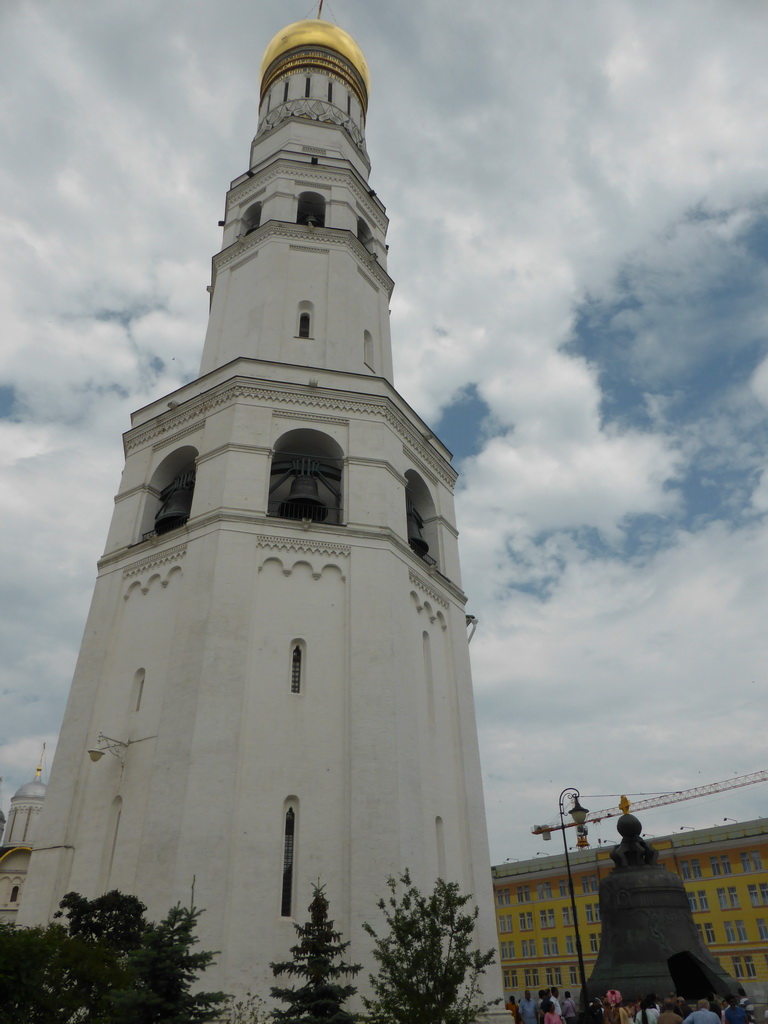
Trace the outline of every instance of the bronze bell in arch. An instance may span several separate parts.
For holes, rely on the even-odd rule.
[[[328,514],[328,508],[319,495],[317,478],[313,475],[308,475],[297,473],[293,478],[288,496],[281,503],[278,513],[280,517],[294,519],[309,519],[316,522],[321,522],[325,520]]]
[[[419,556],[423,558],[429,550],[429,546],[422,536],[423,520],[414,505],[409,501],[407,504],[407,538],[410,546]]]
[[[159,535],[183,525],[189,519],[194,491],[195,479],[195,471],[189,471],[179,475],[161,494],[162,505],[155,517],[155,530]]]

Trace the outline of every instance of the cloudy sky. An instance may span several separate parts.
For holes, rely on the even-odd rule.
[[[552,850],[530,835],[530,826],[556,817],[559,790],[574,784],[592,809],[611,806],[619,796],[685,789],[768,768],[764,751],[768,562],[768,80],[765,74],[768,8],[757,0],[417,0],[328,0],[325,13],[352,33],[365,51],[374,79],[368,125],[372,185],[388,207],[394,355],[397,387],[454,450],[461,475],[458,509],[468,607],[481,621],[471,645],[493,861]],[[244,170],[257,121],[258,69],[265,45],[284,24],[311,14],[310,0],[6,0],[0,11],[0,239],[2,322],[0,337],[0,766],[3,805],[34,770],[43,740],[53,750],[122,464],[121,435],[132,411],[196,375],[206,323],[209,270],[228,182]],[[768,788],[758,785],[644,814],[649,834],[764,815]],[[614,826],[605,823],[591,837],[611,839]]]

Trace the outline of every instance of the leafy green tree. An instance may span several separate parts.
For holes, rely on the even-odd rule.
[[[333,921],[328,918],[329,904],[323,888],[319,883],[313,887],[313,898],[309,907],[310,919],[305,925],[294,925],[299,942],[291,948],[292,960],[270,964],[275,977],[285,974],[304,979],[304,984],[296,988],[272,987],[271,996],[287,1004],[285,1008],[273,1010],[272,1019],[288,1024],[352,1024],[355,1018],[342,1006],[357,990],[352,984],[342,984],[340,979],[357,974],[362,966],[344,962],[343,955],[351,943],[341,941],[341,933],[333,929]]]
[[[81,1021],[91,1024],[109,1024],[110,991],[116,986],[129,986],[130,974],[121,958],[110,947],[69,935],[65,927],[57,923],[46,927],[20,928],[10,925],[0,925],[0,1024],[74,1024]]]
[[[54,918],[63,918],[66,911],[66,925],[70,936],[78,937],[91,942],[102,942],[122,955],[140,946],[147,923],[144,917],[146,906],[136,897],[113,890],[91,901],[76,892],[68,892],[59,904],[61,909],[54,914]]]
[[[472,1024],[491,1007],[482,998],[480,978],[495,959],[494,948],[483,952],[474,947],[474,933],[479,909],[465,910],[472,896],[461,894],[458,884],[437,879],[432,894],[424,895],[415,887],[407,870],[399,880],[388,878],[389,898],[380,899],[377,906],[383,913],[388,932],[380,937],[368,922],[363,927],[374,940],[373,955],[379,966],[379,974],[369,976],[374,998],[363,998],[372,1021],[393,1024]],[[402,895],[398,896],[399,885],[405,887]]]
[[[192,947],[199,941],[195,934],[197,921],[202,911],[177,905],[171,909],[165,919],[157,925],[150,925],[144,934],[142,944],[128,955],[128,966],[133,976],[132,986],[112,994],[110,1024],[199,1024],[216,1019],[220,1013],[220,1006],[226,998],[222,992],[199,992],[192,995],[190,988],[198,974],[213,962],[214,954],[210,952],[193,952]]]

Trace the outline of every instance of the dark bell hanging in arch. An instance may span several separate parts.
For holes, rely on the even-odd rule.
[[[292,480],[289,493],[286,498],[281,504],[278,513],[280,517],[294,519],[307,519],[317,522],[322,522],[327,518],[328,508],[319,495],[317,477],[313,474],[297,473]]]
[[[155,517],[155,530],[157,534],[163,534],[185,524],[189,518],[191,509],[195,483],[195,470],[183,472],[178,476],[162,491],[160,496],[162,503],[160,508]]]
[[[422,518],[411,501],[407,501],[407,538],[410,546],[419,556],[423,558],[429,550],[429,546],[422,536],[423,522]]]

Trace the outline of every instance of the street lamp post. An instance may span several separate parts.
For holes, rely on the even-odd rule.
[[[574,923],[576,946],[580,975],[581,986],[580,1003],[580,1018],[583,1022],[586,1015],[587,1001],[587,989],[583,955],[575,896],[566,836],[566,827],[564,821],[564,797],[569,796],[573,797],[573,803],[569,813],[576,825],[583,825],[589,810],[582,807],[579,802],[579,791],[571,786],[561,792],[559,799],[559,809],[570,897]]]

